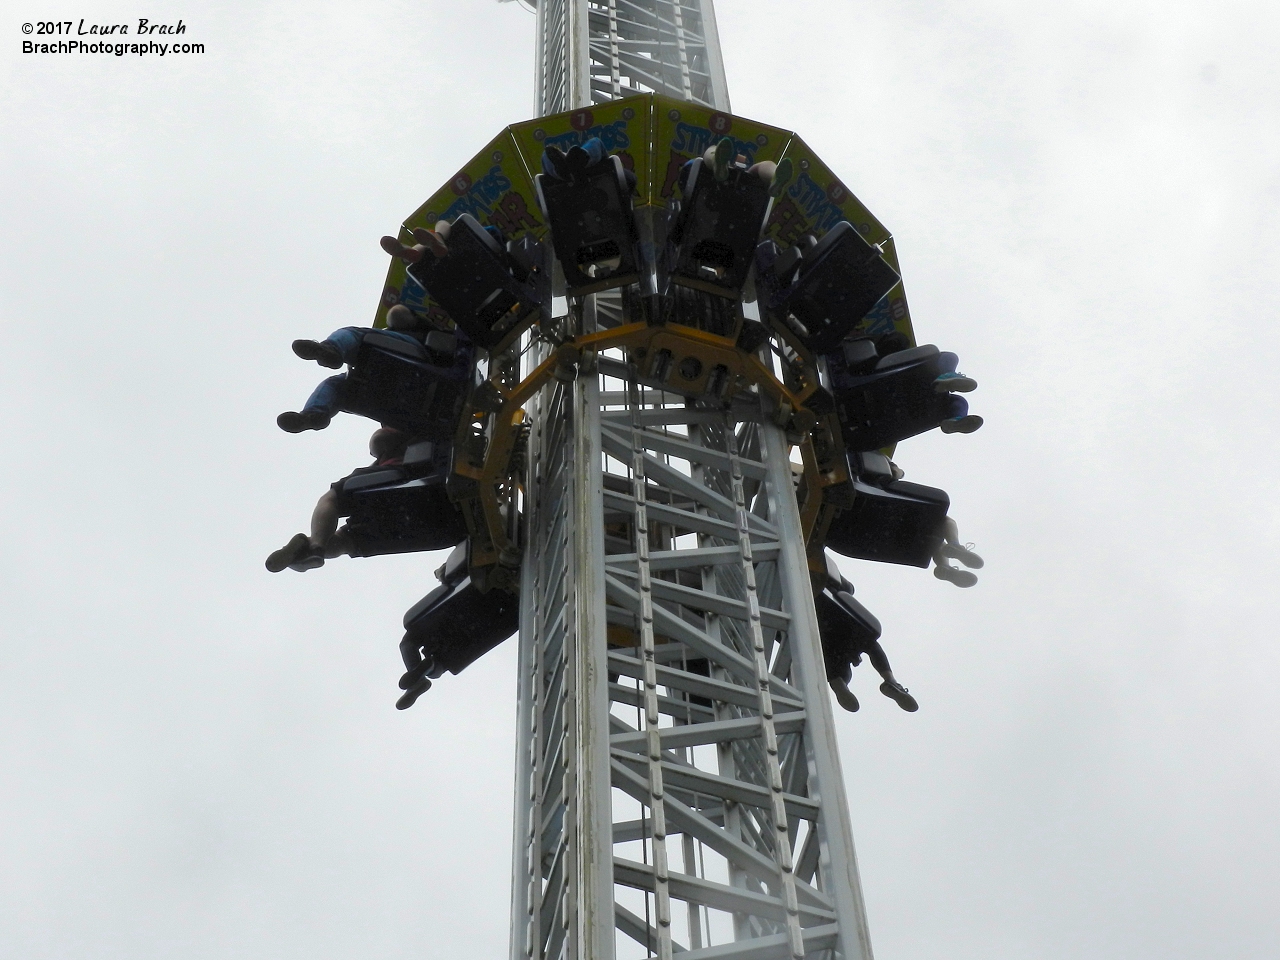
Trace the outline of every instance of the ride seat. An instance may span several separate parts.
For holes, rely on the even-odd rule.
[[[452,438],[474,375],[474,346],[464,338],[457,338],[452,354],[443,354],[418,344],[373,332],[365,335],[346,380],[342,396],[342,410],[371,418],[425,440]]]
[[[609,156],[603,162],[587,167],[578,180],[563,180],[540,173],[535,178],[538,203],[550,223],[553,250],[562,267],[568,295],[579,296],[636,282],[641,272],[641,258],[629,184],[622,161],[617,156]]]
[[[767,181],[741,167],[730,167],[726,181],[716,181],[712,171],[700,157],[691,162],[680,206],[671,228],[663,258],[663,269],[673,283],[738,300],[745,284],[770,202]]]
[[[881,624],[875,616],[852,596],[852,587],[844,580],[838,589],[832,585],[815,594],[815,606],[827,679],[843,679],[846,683],[852,678],[852,668],[861,661],[862,654],[872,645],[877,643],[882,631]]]
[[[451,225],[447,240],[448,254],[440,259],[427,252],[417,263],[409,266],[408,271],[443,308],[458,327],[474,342],[491,350],[520,332],[532,322],[542,305],[542,300],[534,286],[525,281],[531,272],[520,263],[470,214],[462,214]]]
[[[898,273],[884,260],[880,247],[869,244],[848,221],[840,221],[810,248],[802,252],[795,281],[787,288],[779,305],[794,315],[804,329],[792,329],[804,347],[815,353],[825,353],[834,349],[900,280]]]
[[[468,535],[461,510],[448,498],[446,486],[450,473],[449,448],[419,442],[409,449],[417,448],[417,458],[396,465],[359,471],[335,485],[340,515],[347,518],[342,531],[351,538],[354,556],[375,556],[444,549],[460,543]]]
[[[853,497],[851,506],[841,511],[831,522],[827,532],[826,547],[846,557],[927,568],[942,539],[942,529],[949,507],[949,497],[943,490],[892,478],[887,459],[878,454],[852,454],[849,459]]]
[[[407,612],[404,619],[406,634],[401,646],[407,666],[411,666],[407,652],[421,650],[421,659],[434,661],[428,676],[437,677],[447,670],[456,675],[480,657],[510,637],[519,627],[519,597],[496,588],[483,594],[473,585],[470,576],[465,572],[454,581],[442,583]]]
[[[935,390],[934,382],[941,372],[940,353],[932,344],[893,353],[879,361],[872,372],[858,376],[829,366],[837,416],[847,448],[856,452],[877,450],[934,428],[951,415],[952,395]]]

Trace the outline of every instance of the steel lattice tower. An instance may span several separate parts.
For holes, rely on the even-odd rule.
[[[687,960],[801,958],[869,960],[871,952],[786,440],[757,395],[740,396],[729,411],[637,384],[632,368],[604,353],[578,379],[549,385],[532,401],[520,637],[511,958],[583,960],[679,954]],[[539,0],[537,90],[540,116],[649,91],[729,110],[712,0]],[[570,304],[570,334],[588,334],[623,322],[623,298],[614,290]]]

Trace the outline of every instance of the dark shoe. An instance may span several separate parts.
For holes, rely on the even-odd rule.
[[[425,676],[431,672],[434,665],[433,660],[427,659],[417,665],[407,670],[401,678],[399,682],[399,687],[403,690],[411,689],[415,685]]]
[[[284,412],[277,417],[277,425],[286,432],[295,434],[310,430],[320,430],[326,428],[332,420],[331,416],[320,411],[305,411],[301,412]]]
[[[413,705],[419,697],[430,689],[432,684],[430,678],[422,677],[417,683],[403,694],[396,703],[397,710],[403,710],[407,709]]]
[[[572,177],[580,177],[590,165],[590,156],[581,145],[573,145],[565,155],[565,168]]]
[[[829,679],[829,684],[840,706],[848,712],[857,712],[860,706],[856,697],[849,689],[846,681],[841,678]]]
[[[892,699],[906,712],[915,712],[919,709],[917,701],[909,693],[907,689],[895,681],[886,681],[880,685],[880,691],[886,696]]]
[[[316,362],[323,367],[331,369],[339,369],[345,364],[338,349],[329,340],[318,342],[312,340],[300,339],[292,342],[292,350],[299,358]]]
[[[273,573],[280,572],[293,563],[299,558],[310,551],[310,539],[305,533],[298,533],[286,545],[270,554],[265,563],[267,570]]]
[[[564,181],[570,179],[570,171],[566,159],[565,153],[558,147],[554,145],[548,145],[544,151],[557,177]]]
[[[324,566],[325,560],[323,549],[314,549],[309,546],[306,552],[299,556],[289,564],[289,568],[298,572],[304,572]]]

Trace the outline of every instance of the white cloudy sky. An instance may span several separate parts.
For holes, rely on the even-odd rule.
[[[0,532],[0,959],[498,957],[506,950],[513,714],[513,644],[436,687],[412,712],[395,712],[399,616],[433,585],[434,556],[337,562],[306,576],[265,574],[263,556],[302,526],[318,493],[364,459],[368,424],[346,417],[323,434],[283,435],[273,417],[299,404],[318,376],[287,344],[369,318],[386,262],[376,242],[504,124],[532,115],[532,16],[487,0],[96,3],[5,2],[0,83],[0,320],[9,363],[0,382]],[[874,941],[880,960],[1273,958],[1280,955],[1277,589],[1276,429],[1280,148],[1277,8],[1261,0],[721,2],[720,23],[735,112],[800,131],[896,234],[920,336],[959,352],[988,425],[974,437],[920,437],[900,450],[910,479],[948,488],[963,532],[989,560],[978,588],[961,592],[920,571],[847,564],[862,600],[884,620],[886,649],[923,708],[909,717],[877,694],[866,666],[854,682],[867,707],[838,723]],[[131,23],[141,16],[185,23],[206,54],[181,58],[23,57],[20,24],[45,18]]]

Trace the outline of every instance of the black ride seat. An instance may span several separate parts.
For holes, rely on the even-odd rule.
[[[849,222],[841,221],[814,244],[803,243],[779,254],[775,248],[763,247],[758,254],[764,285],[769,292],[769,306],[792,314],[799,323],[787,323],[785,331],[814,353],[825,353],[835,348],[900,280],[898,273],[884,259],[880,248],[868,243]]]
[[[450,474],[450,449],[448,445],[422,441],[409,446],[402,464],[369,468],[356,472],[334,485],[339,501],[339,514],[348,518],[342,530],[352,540],[352,556],[364,557],[443,549],[454,546],[465,539],[467,532],[462,514],[446,495],[446,484]]]
[[[472,341],[490,349],[519,332],[534,319],[543,304],[537,286],[528,282],[531,272],[469,214],[463,214],[452,223],[447,238],[448,254],[440,259],[429,253],[407,270],[443,308],[454,322]]]
[[[664,271],[673,283],[735,299],[739,298],[751,267],[754,253],[770,202],[767,181],[741,167],[730,167],[726,181],[718,181],[700,157],[691,162],[679,210],[672,225],[663,257]]]
[[[474,373],[474,346],[467,338],[437,331],[428,335],[425,346],[373,332],[365,335],[343,391],[342,410],[367,417],[425,439],[442,440],[453,437]]]
[[[832,520],[827,532],[826,547],[846,557],[927,568],[942,539],[942,529],[949,507],[949,497],[943,490],[892,478],[886,457],[879,454],[850,454],[849,461],[853,498],[851,507],[843,510]]]
[[[878,640],[882,632],[881,624],[876,617],[853,597],[851,584],[843,580],[839,585],[831,584],[815,594],[815,606],[827,677],[830,680],[842,679],[847,683],[852,678],[852,669]]]
[[[624,166],[617,156],[609,156],[602,162],[586,168],[578,179],[564,180],[542,174],[535,177],[538,201],[549,221],[554,252],[562,267],[568,294],[578,296],[636,282],[642,268],[629,183]]]
[[[891,354],[879,360],[872,371],[860,376],[832,370],[831,388],[836,402],[836,412],[847,448],[860,452],[876,450],[932,429],[951,416],[952,396],[934,390],[934,382],[941,372],[938,349],[932,345],[924,345]]]
[[[519,597],[496,588],[483,594],[473,585],[467,570],[464,545],[456,549],[447,562],[441,584],[407,612],[404,618],[406,634],[401,644],[401,651],[406,667],[412,671],[419,663],[432,662],[425,675],[434,678],[448,671],[456,675],[480,657],[510,637],[519,627]]]

